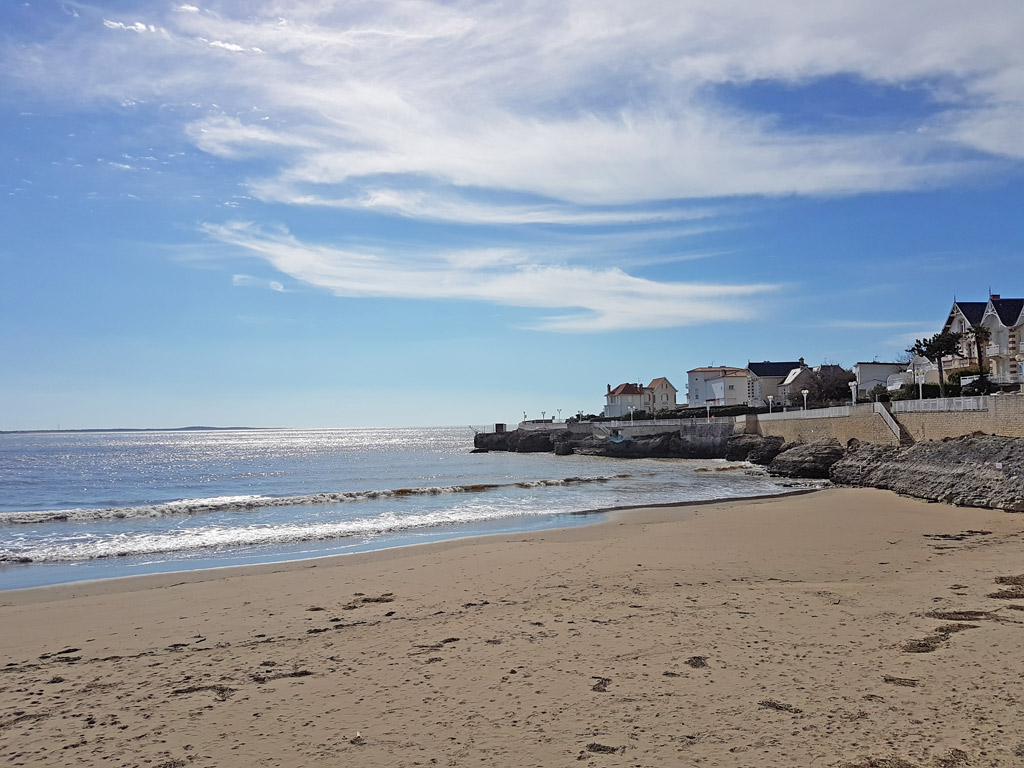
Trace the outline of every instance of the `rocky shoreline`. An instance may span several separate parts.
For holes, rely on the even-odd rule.
[[[589,435],[581,435],[568,431],[513,431],[501,433],[479,433],[475,440],[475,451],[551,452],[561,456],[574,453],[622,458],[721,458],[733,461],[745,461],[765,467],[771,475],[791,478],[828,479],[838,485],[878,488],[921,499],[964,506],[1000,509],[1010,512],[1024,512],[1024,439],[976,434],[897,447],[875,445],[851,440],[845,447],[835,440],[806,443],[784,443],[780,437],[753,435],[730,435],[725,441],[687,440],[678,432],[638,436],[619,442]]]

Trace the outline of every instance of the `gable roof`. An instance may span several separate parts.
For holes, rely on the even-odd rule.
[[[607,393],[607,396],[616,395],[639,395],[643,394],[642,389],[635,384],[628,383],[624,383],[619,385],[610,392]]]
[[[959,310],[970,325],[976,325],[980,323],[988,305],[988,302],[971,302],[955,301],[952,309],[949,315],[952,315],[954,310]]]
[[[1013,327],[1017,322],[1020,317],[1022,309],[1024,309],[1024,299],[998,299],[992,298],[990,303],[1005,327]]]
[[[658,377],[651,381],[647,388],[650,389],[654,389],[658,386],[663,383],[669,387],[674,390],[676,389],[667,378],[663,377]]]
[[[797,367],[790,370],[782,384],[784,386],[793,384],[796,380],[800,378],[802,373],[811,370],[805,367]]]
[[[803,365],[801,361],[783,362],[762,361],[757,363],[753,362],[748,362],[747,369],[759,377],[786,377],[793,368],[799,368]]]

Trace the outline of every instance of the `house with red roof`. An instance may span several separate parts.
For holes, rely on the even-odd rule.
[[[623,383],[614,388],[607,384],[606,403],[603,413],[604,417],[617,418],[629,415],[632,411],[643,411],[648,412],[676,408],[677,390],[666,377],[657,377],[646,387],[638,383]]]

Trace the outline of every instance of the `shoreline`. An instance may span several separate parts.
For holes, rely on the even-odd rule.
[[[0,597],[4,667],[0,668],[0,757],[8,765],[316,765],[332,760],[370,766],[493,764],[627,766],[668,764],[826,766],[861,768],[899,758],[901,766],[1019,765],[1024,739],[1014,728],[1024,696],[1024,662],[1019,653],[1024,600],[995,599],[998,578],[1021,575],[1024,518],[991,510],[932,504],[873,489],[831,488],[804,494],[619,511],[595,525],[476,537],[307,561],[124,578],[5,592]]]
[[[105,586],[110,582],[144,580],[148,582],[139,589],[162,588],[164,580],[179,583],[199,583],[216,580],[232,572],[244,576],[249,569],[254,573],[295,571],[323,561],[368,557],[374,554],[423,547],[442,547],[455,542],[573,530],[576,526],[554,526],[549,528],[533,528],[517,532],[502,532],[459,535],[432,541],[399,544],[346,553],[339,553],[253,563],[244,563],[79,580],[32,586],[0,589],[0,607],[14,603],[5,600],[9,596],[32,592],[55,592],[63,588],[74,589],[74,597],[93,593],[89,585]],[[780,493],[721,499],[706,499],[638,505],[624,505],[560,513],[554,517],[588,517],[646,510],[679,509],[729,502],[749,502],[810,494],[829,489],[823,488],[803,488]],[[611,521],[595,520],[582,525],[601,525]],[[62,595],[52,599],[64,599]],[[325,561],[324,565],[335,565]],[[101,590],[106,593],[112,590]]]

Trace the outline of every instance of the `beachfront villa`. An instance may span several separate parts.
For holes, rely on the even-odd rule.
[[[958,354],[943,358],[943,371],[947,373],[958,368],[975,367],[979,364],[977,348],[973,337],[972,328],[980,326],[988,332],[988,339],[982,349],[982,356],[989,380],[996,385],[1020,384],[1024,370],[1024,361],[1016,358],[1022,354],[1022,341],[1024,337],[1024,298],[1003,298],[998,294],[992,294],[987,302],[973,302],[955,301],[941,330],[945,333],[962,334]],[[938,383],[938,368],[931,361],[918,357],[905,366],[905,371],[888,376],[888,389],[896,389],[923,376],[923,383]],[[961,383],[968,383],[977,377],[964,377]]]
[[[634,411],[652,411],[677,408],[677,390],[666,377],[657,377],[646,387],[638,383],[623,383],[614,388],[607,384],[606,403],[602,413],[606,417],[616,418],[628,415]]]
[[[984,349],[984,357],[990,380],[996,384],[1014,384],[1019,383],[1024,361],[1017,360],[1022,348],[1021,341],[1024,336],[1024,299],[1020,298],[1003,299],[999,294],[992,294],[985,306],[979,324],[989,332],[988,342]]]

